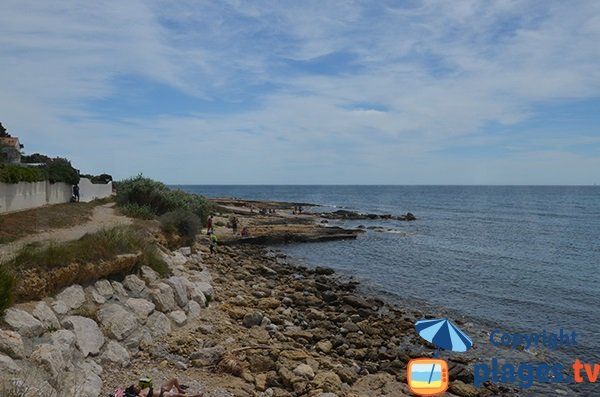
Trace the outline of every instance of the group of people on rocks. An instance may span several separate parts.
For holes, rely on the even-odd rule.
[[[210,253],[212,254],[216,253],[216,250],[218,242],[218,238],[215,233],[213,216],[211,214],[207,220],[207,234],[209,237],[209,243]],[[237,232],[239,225],[239,219],[235,216],[230,216],[227,226],[231,228],[234,235],[238,235]],[[249,229],[248,227],[243,227],[239,235],[242,238],[246,238],[250,236]]]

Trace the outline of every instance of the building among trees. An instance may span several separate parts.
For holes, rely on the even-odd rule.
[[[12,137],[2,125],[0,121],[0,163],[19,164],[21,161],[21,150],[23,146],[19,141],[18,137]]]

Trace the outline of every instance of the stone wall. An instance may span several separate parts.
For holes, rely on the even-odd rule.
[[[98,397],[103,385],[100,375],[105,365],[113,367],[128,367],[131,355],[138,352],[140,345],[169,334],[175,328],[182,327],[190,320],[197,318],[213,294],[210,274],[205,270],[190,270],[198,267],[202,262],[201,254],[192,254],[188,247],[177,251],[163,255],[173,273],[171,277],[163,279],[149,267],[143,267],[138,275],[129,275],[121,282],[103,279],[85,288],[79,285],[70,286],[54,297],[39,301],[21,304],[7,309],[3,320],[7,327],[0,328],[0,385],[27,383],[34,394],[52,397],[64,396]],[[176,366],[184,368],[188,366],[187,358],[173,356]]]

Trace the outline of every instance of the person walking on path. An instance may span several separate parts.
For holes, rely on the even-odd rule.
[[[79,184],[75,184],[72,189],[72,191],[73,197],[75,202],[79,202],[80,200],[80,189],[78,185]]]

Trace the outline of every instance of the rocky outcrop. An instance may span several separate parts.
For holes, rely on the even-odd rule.
[[[321,217],[326,219],[349,220],[392,220],[409,221],[413,221],[417,219],[413,214],[409,212],[403,215],[399,215],[395,216],[390,214],[387,214],[361,213],[347,210],[338,210],[333,212],[323,213],[320,214]]]

